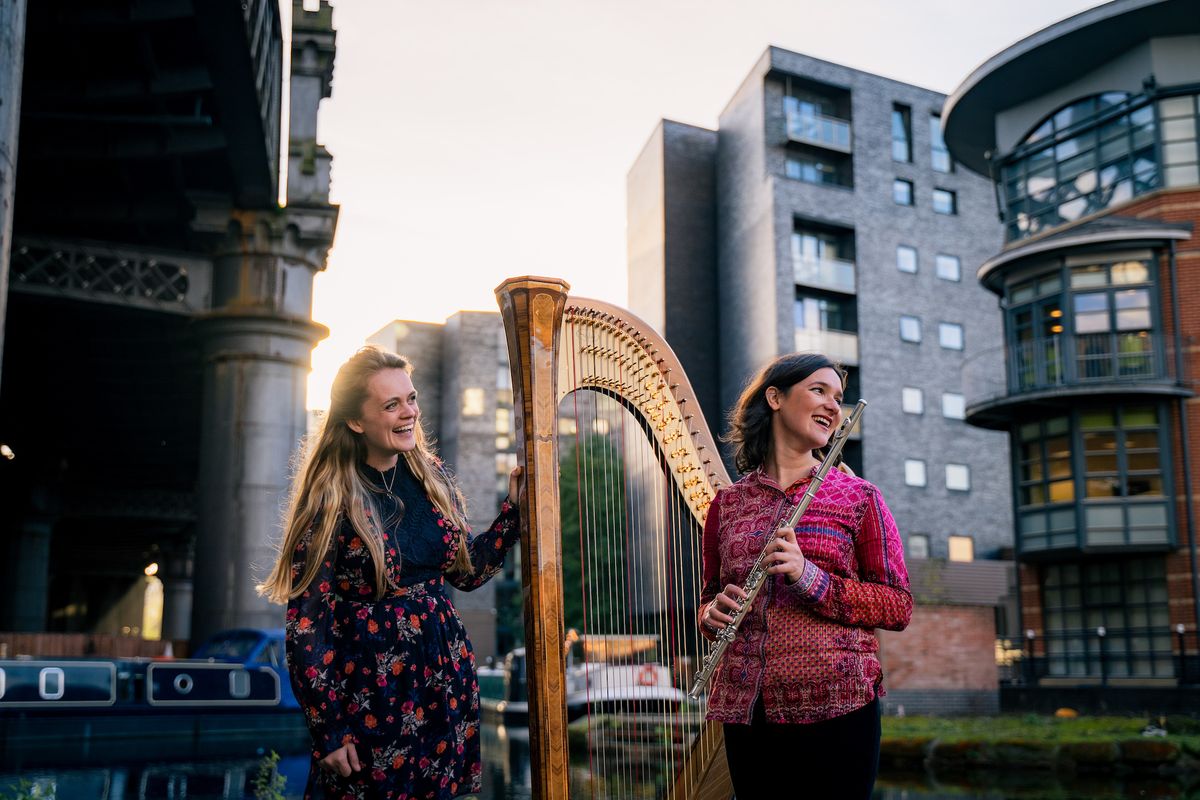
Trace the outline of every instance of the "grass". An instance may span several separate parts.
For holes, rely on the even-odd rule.
[[[943,742],[1002,742],[1018,740],[1053,744],[1069,742],[1108,742],[1140,737],[1149,722],[1144,718],[1107,716],[1097,717],[1059,718],[1036,714],[1014,714],[983,717],[956,717],[944,718],[915,716],[882,718],[883,739],[937,739]],[[1166,727],[1172,740],[1190,739],[1200,743],[1200,725],[1168,721]]]

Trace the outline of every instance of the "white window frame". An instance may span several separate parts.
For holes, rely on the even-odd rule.
[[[958,323],[943,322],[939,322],[938,336],[939,344],[943,349],[963,351],[965,348],[965,333],[963,325]],[[955,332],[957,330],[957,347],[953,344],[947,344],[947,335]]]
[[[904,478],[906,486],[917,487],[923,487],[927,486],[927,471],[925,461],[920,459],[905,459],[904,464]]]
[[[942,414],[944,418],[957,420],[961,420],[965,419],[965,397],[962,393],[946,392],[942,392]],[[948,401],[957,405],[948,408]]]
[[[924,407],[923,392],[920,388],[906,386],[902,388],[902,409],[905,413],[919,415],[924,414]]]
[[[945,467],[945,483],[947,490],[954,491],[968,492],[971,488],[970,468],[968,464],[948,463]]]
[[[935,274],[940,279],[955,282],[961,282],[961,259],[957,256],[942,253],[938,253],[935,258]],[[953,264],[952,274],[947,274],[947,270],[942,266],[945,264]]]

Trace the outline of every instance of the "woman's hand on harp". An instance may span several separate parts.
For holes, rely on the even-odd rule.
[[[508,496],[511,501],[519,505],[524,498],[525,488],[525,483],[523,479],[523,468],[519,466],[513,469],[510,473],[509,480],[509,491]]]
[[[776,537],[770,546],[771,550],[764,561],[767,566],[767,572],[771,574],[783,574],[789,584],[799,581],[803,575],[806,559],[797,542],[794,528],[782,527],[776,531]]]
[[[730,583],[723,589],[706,608],[701,618],[701,623],[714,634],[733,622],[734,616],[747,596],[740,586]]]

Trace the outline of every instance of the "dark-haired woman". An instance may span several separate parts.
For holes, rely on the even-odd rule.
[[[912,603],[900,536],[878,488],[836,468],[830,471],[796,528],[779,528],[767,560],[770,575],[722,659],[709,690],[708,719],[724,723],[727,758],[738,800],[778,797],[785,783],[788,796],[866,800],[871,795],[877,768],[880,733],[878,700],[882,675],[874,629],[903,630],[911,619]],[[707,515],[703,540],[703,586],[699,619],[703,634],[710,639],[730,622],[745,594],[741,589],[773,526],[801,499],[841,418],[845,373],[824,355],[794,354],[777,358],[749,382],[732,413],[730,435],[741,480],[719,491]],[[786,778],[779,773],[778,764],[786,765]]]
[[[470,642],[444,587],[445,580],[463,591],[479,587],[497,572],[518,535],[517,508],[508,500],[488,532],[470,537],[460,493],[424,440],[410,363],[394,353],[367,346],[341,367],[333,384],[330,410],[296,477],[279,559],[259,591],[273,600],[287,603],[286,636],[290,676],[313,738],[312,762],[305,797],[344,800],[444,800],[479,789],[481,772],[478,685]],[[510,501],[518,497],[519,469],[510,476]]]

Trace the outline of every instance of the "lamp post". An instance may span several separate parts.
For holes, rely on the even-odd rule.
[[[1096,628],[1096,634],[1099,640],[1100,669],[1101,671],[1101,687],[1106,686],[1107,681],[1105,649],[1104,644],[1107,631],[1103,625]]]
[[[1026,683],[1031,685],[1036,681],[1035,658],[1035,645],[1036,633],[1034,629],[1030,628],[1025,630],[1025,635],[1027,650]]]
[[[1187,682],[1185,648],[1185,626],[1182,622],[1175,625],[1175,633],[1177,633],[1179,653],[1179,669],[1178,680],[1181,685]]]

